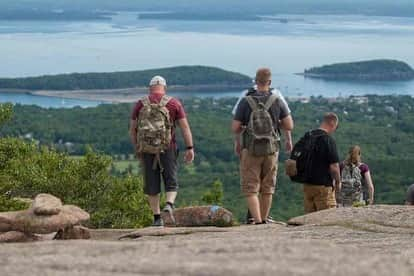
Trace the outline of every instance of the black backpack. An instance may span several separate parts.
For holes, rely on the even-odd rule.
[[[314,153],[316,152],[317,148],[317,142],[320,137],[328,135],[326,133],[316,134],[312,131],[308,131],[294,146],[289,160],[286,161],[286,171],[288,176],[290,176],[291,180],[295,182],[304,183],[309,183],[312,177],[312,173]]]

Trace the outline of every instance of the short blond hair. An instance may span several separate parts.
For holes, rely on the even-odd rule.
[[[256,76],[255,80],[257,84],[262,85],[268,85],[271,80],[271,70],[268,68],[259,68],[256,73]]]
[[[332,124],[332,123],[336,125],[337,125],[339,121],[338,117],[335,113],[331,112],[327,112],[329,113],[325,113],[323,117],[323,122],[325,123]]]

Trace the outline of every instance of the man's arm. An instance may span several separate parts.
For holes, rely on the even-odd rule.
[[[190,163],[194,160],[194,156],[193,141],[191,130],[187,119],[183,117],[183,119],[178,120],[178,124],[181,130],[186,148],[185,154],[184,157],[186,163]],[[191,147],[191,149],[187,149],[190,147]]]
[[[339,163],[334,163],[330,165],[330,172],[335,184],[335,188],[338,193],[341,189],[340,171],[340,168]]]
[[[137,121],[131,119],[130,122],[130,126],[129,131],[131,142],[134,147],[135,151],[136,150],[137,140]]]
[[[283,130],[285,143],[285,149],[286,153],[291,153],[293,149],[293,145],[291,131],[289,131]]]
[[[280,122],[281,129],[282,129],[284,133],[285,143],[285,148],[286,152],[290,153],[291,152],[293,148],[291,132],[293,129],[294,128],[294,124],[293,119],[291,115],[286,116],[288,117],[283,118]]]
[[[241,149],[240,140],[240,134],[242,131],[242,124],[241,122],[237,120],[233,120],[232,123],[231,129],[234,134],[234,150],[236,155],[239,156],[240,156]]]

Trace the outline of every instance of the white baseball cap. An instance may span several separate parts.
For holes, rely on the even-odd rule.
[[[157,75],[158,76],[154,76],[150,81],[149,86],[154,86],[158,85],[167,86],[166,80],[162,77]]]

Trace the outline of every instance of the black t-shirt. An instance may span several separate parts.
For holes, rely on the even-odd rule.
[[[274,124],[274,129],[278,129],[279,125],[279,121],[285,118],[290,115],[290,111],[288,107],[285,102],[278,99],[273,104],[269,110]],[[240,102],[237,108],[235,113],[234,120],[240,121],[243,126],[247,125],[249,121],[252,110],[245,97]],[[247,94],[253,97],[260,102],[265,103],[269,98],[271,94],[269,93],[263,93],[255,91],[255,92]]]
[[[312,158],[312,174],[310,178],[309,184],[316,185],[333,186],[333,181],[330,170],[330,165],[335,163],[339,163],[339,158],[335,141],[333,138],[324,131],[320,129],[312,130],[312,135],[320,136],[315,140],[316,148]]]

